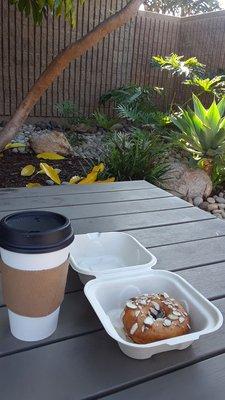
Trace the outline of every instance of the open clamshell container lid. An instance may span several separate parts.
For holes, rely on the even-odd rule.
[[[107,275],[126,273],[136,270],[149,269],[155,265],[157,261],[156,257],[129,234],[117,232],[112,232],[100,233],[96,232],[81,235],[77,235],[71,249],[70,260],[71,265],[79,274],[81,280],[84,284],[91,279]]]
[[[175,350],[183,350],[189,346],[203,335],[211,333],[219,329],[223,322],[223,318],[221,313],[217,308],[186,281],[177,274],[162,270],[138,271],[137,270],[130,273],[115,276],[107,276],[91,280],[86,284],[84,290],[85,294],[99,318],[106,331],[118,344],[120,348],[127,356],[137,359],[143,359],[150,358],[152,355],[166,351]],[[146,293],[161,293],[165,292],[172,296],[184,306],[190,316],[191,322],[191,329],[189,333],[179,336],[146,344],[137,344],[128,339],[125,334],[123,328],[123,324],[121,315],[128,299]]]

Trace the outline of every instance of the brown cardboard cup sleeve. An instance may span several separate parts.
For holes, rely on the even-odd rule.
[[[7,265],[1,262],[3,298],[6,305],[10,310],[20,315],[30,317],[41,317],[49,315],[59,307],[63,301],[67,276],[69,262],[68,260],[59,266],[50,269],[33,271],[29,270],[21,270],[7,266]]]

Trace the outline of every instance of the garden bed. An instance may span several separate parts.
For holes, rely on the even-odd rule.
[[[28,183],[32,182],[36,182],[45,185],[50,183],[46,176],[47,175],[37,175],[32,177],[25,177],[21,176],[21,171],[24,166],[31,164],[35,166],[39,170],[40,161],[35,155],[31,153],[23,154],[19,153],[15,153],[10,150],[5,151],[3,156],[0,160],[0,188],[15,187],[25,187]],[[71,156],[61,160],[51,160],[51,167],[61,169],[60,176],[62,183],[69,181],[72,176],[76,175],[85,176],[85,171],[89,169],[90,167],[87,160],[75,156]]]

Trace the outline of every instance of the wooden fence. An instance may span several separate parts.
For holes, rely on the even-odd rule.
[[[149,62],[152,55],[160,54],[164,55],[176,52],[190,56],[194,55],[207,64],[211,70],[217,71],[225,69],[225,11],[187,18],[179,18],[140,11],[137,17],[123,27],[114,32],[76,61],[72,62],[69,66],[42,97],[32,112],[31,116],[45,119],[57,116],[55,105],[63,100],[72,100],[80,112],[90,114],[98,105],[99,97],[109,89],[133,82],[165,87],[165,95],[161,100],[161,105],[166,106],[171,99],[176,88],[176,83],[172,77],[153,68]],[[124,4],[125,0],[96,0],[88,1],[83,8],[77,7],[77,26],[73,31],[63,18],[53,20],[49,15],[41,26],[34,26],[32,19],[21,15],[8,0],[1,0],[0,6],[0,119],[8,118],[14,111],[40,74],[58,52],[70,43],[81,37],[113,12]],[[179,91],[179,98],[185,95],[185,90]]]

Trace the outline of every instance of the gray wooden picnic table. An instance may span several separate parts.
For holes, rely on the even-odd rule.
[[[119,349],[116,343],[105,332],[83,293],[83,287],[76,273],[70,268],[64,302],[61,309],[59,325],[55,333],[44,341],[30,343],[19,341],[11,335],[9,329],[7,311],[1,299],[0,316],[0,399],[5,400],[39,400],[120,399],[145,400],[153,399],[166,400],[187,399],[222,400],[225,396],[225,326],[215,333],[202,338],[186,350],[159,354],[147,360],[138,361],[127,357]],[[64,186],[29,190],[24,188],[0,190],[0,217],[16,211],[38,208],[60,212],[71,218],[75,233],[83,233],[99,231],[124,231],[130,233],[154,253],[158,260],[156,268],[175,271],[191,283],[220,309],[225,314],[225,223],[212,215],[194,207],[188,203],[144,181],[134,181],[111,184]]]

